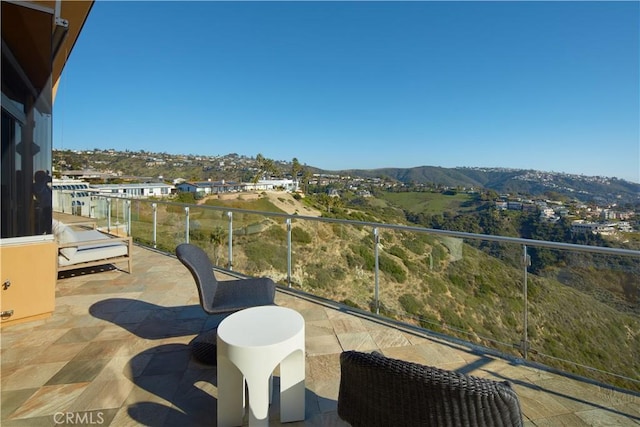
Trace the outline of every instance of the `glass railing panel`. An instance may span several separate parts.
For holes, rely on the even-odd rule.
[[[229,219],[227,211],[198,206],[191,206],[189,213],[189,242],[205,250],[208,254],[214,265],[223,268],[228,268],[229,264],[228,243]]]
[[[566,371],[634,390],[640,390],[640,279],[640,254],[636,251],[618,251],[606,248],[581,246],[381,224],[233,209],[218,206],[188,205],[164,201],[109,199],[97,197],[92,200],[92,217],[101,228],[127,227],[136,242],[171,253],[177,245],[188,240],[206,250],[217,266],[251,276],[269,276],[281,284],[354,307],[542,363]]]
[[[163,203],[157,202],[156,223],[156,245],[157,249],[174,255],[176,246],[182,243],[186,242],[187,216],[184,206],[179,204]]]
[[[99,197],[95,196],[91,198],[90,205],[90,215],[91,219],[95,221],[97,227],[101,229],[107,230],[109,228],[110,214],[110,210],[111,204],[110,199],[103,197]]]
[[[524,303],[523,298],[524,268],[522,263],[523,249],[519,244],[487,241],[478,239],[444,236],[436,236],[428,242],[430,254],[429,294],[431,323],[435,320],[441,323],[435,329],[471,342],[516,355],[523,333]],[[427,322],[423,322],[422,326],[429,327]]]
[[[53,211],[62,213],[71,214],[72,212],[72,193],[60,190],[53,190],[52,195]]]
[[[424,229],[407,229],[388,227],[378,226],[377,275],[375,267],[375,232],[364,233],[356,239],[352,236],[343,244],[346,259],[356,259],[360,271],[370,272],[368,287],[372,290],[372,301],[367,307],[358,303],[359,308],[367,309],[393,319],[457,337],[469,341],[517,354],[523,328],[524,307],[522,290],[523,268],[520,264],[522,250],[520,245],[488,242],[478,240],[432,234]]]
[[[373,306],[374,290],[373,286],[374,282],[373,245],[367,243],[360,249],[362,239],[372,234],[372,228],[344,223],[306,220],[293,217],[292,223],[292,287],[332,300],[368,311]],[[357,255],[351,255],[352,247],[356,248]]]
[[[107,208],[110,212],[110,216],[108,217],[107,230],[111,233],[123,236],[127,235],[128,231],[127,229],[128,217],[128,200],[123,198],[111,198]]]
[[[528,285],[529,319],[528,336],[531,350],[529,358],[557,368],[627,388],[640,390],[640,266],[640,258],[634,257],[558,249],[535,247],[527,249],[532,257]]]
[[[273,216],[233,211],[232,216],[233,240],[233,270],[240,273],[253,276],[267,276],[282,284],[287,283],[287,234],[285,218],[281,216]]]
[[[154,239],[154,220],[157,216],[158,204],[150,201],[137,199],[131,201],[131,210],[129,232],[134,241],[143,245],[156,248],[157,246],[157,228],[155,233],[156,239]]]

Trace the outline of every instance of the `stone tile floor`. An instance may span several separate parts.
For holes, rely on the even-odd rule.
[[[214,426],[216,418],[216,369],[192,359],[188,343],[199,333],[217,325],[222,318],[205,315],[200,308],[195,286],[186,269],[173,257],[135,246],[133,275],[113,269],[95,273],[71,272],[57,282],[56,311],[50,318],[2,328],[0,338],[1,378],[0,425],[5,426],[101,425],[122,426]],[[526,426],[640,426],[640,398],[637,394],[623,393],[499,358],[410,329],[349,313],[344,307],[328,305],[283,289],[277,292],[276,303],[300,311],[306,323],[306,420],[286,425],[331,426],[346,425],[337,416],[336,410],[339,381],[339,355],[342,350],[380,351],[385,355],[484,377],[510,381],[519,395]],[[279,425],[277,393],[270,414],[271,425]],[[276,371],[275,386],[277,391],[278,379]]]

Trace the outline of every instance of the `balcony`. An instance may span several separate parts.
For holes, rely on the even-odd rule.
[[[200,308],[195,286],[186,269],[169,252],[171,246],[204,234],[203,241],[223,268],[216,274],[222,279],[239,273],[254,274],[259,266],[249,256],[255,236],[280,241],[267,221],[281,224],[286,233],[308,220],[307,233],[316,232],[315,239],[326,239],[327,227],[349,237],[354,229],[376,245],[370,247],[375,269],[353,269],[367,287],[346,295],[299,271],[300,256],[313,257],[298,240],[285,233],[283,248],[274,247],[283,262],[281,267],[270,265],[270,275],[280,282],[275,302],[299,311],[306,320],[306,425],[343,425],[335,413],[339,381],[339,354],[344,350],[379,351],[388,356],[512,383],[520,398],[526,425],[640,425],[640,399],[637,372],[625,373],[618,366],[638,364],[636,347],[621,342],[614,359],[602,362],[605,368],[590,366],[545,349],[540,335],[530,336],[530,326],[538,326],[541,303],[552,304],[548,296],[522,290],[493,303],[505,312],[495,323],[511,318],[513,335],[504,336],[502,330],[474,331],[445,317],[437,321],[394,304],[392,275],[380,267],[381,251],[388,251],[395,233],[420,234],[424,230],[390,225],[291,217],[285,215],[159,203],[119,200],[108,203],[109,211],[96,208],[92,217],[103,227],[131,234],[139,244],[134,249],[133,275],[108,267],[96,274],[80,270],[63,274],[57,282],[56,311],[50,319],[3,328],[1,340],[2,384],[2,426],[91,423],[105,425],[216,425],[216,369],[192,360],[188,345],[193,336],[216,325],[222,319],[206,316]],[[429,248],[437,248],[439,239],[449,239],[447,256],[464,263],[480,245],[466,247],[476,239],[505,245],[509,255],[517,260],[532,247],[572,253],[571,262],[581,264],[581,251],[592,250],[543,242],[524,242],[490,236],[432,232]],[[614,264],[636,272],[639,253],[598,249],[597,263],[605,256],[629,261]],[[523,274],[509,280],[546,289],[526,261],[512,267]],[[225,226],[228,251],[218,249],[209,239],[209,233]],[[598,333],[588,322],[590,314],[579,320],[583,332]],[[279,425],[277,399],[270,414],[272,425]],[[471,318],[480,315],[481,307],[465,313]],[[441,257],[433,250],[434,272]],[[559,341],[557,347],[570,347],[571,343]],[[330,259],[331,246],[327,244],[325,258]],[[553,337],[567,338],[555,330]],[[494,244],[494,252],[506,249]]]

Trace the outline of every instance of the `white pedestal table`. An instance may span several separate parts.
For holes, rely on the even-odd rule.
[[[271,377],[275,368],[280,364],[280,406],[281,422],[304,421],[305,405],[305,326],[303,317],[297,312],[288,308],[276,306],[260,306],[239,311],[225,318],[217,328],[217,379],[218,383],[217,422],[218,427],[233,426],[241,426],[244,414],[244,393],[246,380],[248,392],[249,426],[268,426],[268,420],[271,386]]]

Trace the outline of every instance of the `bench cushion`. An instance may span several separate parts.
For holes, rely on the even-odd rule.
[[[71,228],[64,224],[54,219],[53,222],[52,230],[56,241],[61,244],[71,243],[75,241],[76,237],[74,232]],[[60,254],[64,256],[67,260],[72,258],[76,254],[77,248],[75,247],[67,247],[59,249]]]
[[[67,226],[65,231],[66,235],[64,238],[73,238],[67,242],[74,242],[80,245],[77,247],[60,249],[59,261],[59,265],[64,266],[128,255],[128,247],[127,243],[120,240],[114,241],[108,236],[96,230],[82,231],[72,231]],[[104,243],[92,243],[88,245],[82,245],[83,242],[95,241],[104,239]],[[74,251],[63,252],[67,249],[74,249]]]

